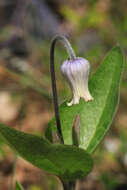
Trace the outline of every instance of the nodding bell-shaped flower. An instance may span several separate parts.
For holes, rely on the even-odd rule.
[[[63,62],[63,64],[61,66],[61,72],[62,74],[66,79],[69,84],[70,87],[72,91],[72,98],[71,102],[67,103],[68,106],[71,106],[73,104],[78,104],[81,97],[82,98],[87,102],[88,101],[94,100],[90,93],[88,87],[88,78],[90,69],[90,65],[88,61],[89,60],[87,60],[83,58],[77,57],[74,59],[69,59]]]

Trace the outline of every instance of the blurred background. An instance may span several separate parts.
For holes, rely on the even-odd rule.
[[[49,53],[51,38],[57,34],[63,34],[69,39],[77,55],[84,57],[90,61],[91,65],[91,75],[95,72],[101,62],[108,51],[114,46],[119,44],[121,47],[125,56],[127,52],[127,0],[121,0],[61,0],[0,0],[0,122],[29,133],[40,135],[44,132],[48,124],[54,113],[53,109],[51,85],[49,65]],[[94,155],[95,165],[93,172],[86,179],[78,181],[77,188],[81,190],[127,190],[127,63],[124,57],[125,64],[121,87],[121,93],[120,104],[117,113],[110,130]],[[62,186],[56,177],[41,171],[19,157],[15,169],[14,180],[18,180],[23,186],[25,190],[62,190]],[[12,184],[13,165],[15,158],[14,152],[0,140],[0,190],[10,190],[10,184]],[[68,58],[66,50],[58,43],[56,50],[55,60],[56,64],[56,71],[57,85],[59,97],[59,104],[71,97],[71,93],[60,73],[60,65],[64,60]]]

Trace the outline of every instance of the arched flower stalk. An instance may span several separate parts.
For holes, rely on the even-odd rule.
[[[63,63],[61,66],[61,72],[65,78],[69,85],[72,91],[72,99],[70,103],[67,103],[68,106],[72,106],[72,104],[78,104],[80,99],[81,98],[82,98],[86,101],[90,101],[94,99],[93,98],[90,93],[88,87],[88,79],[90,68],[90,66],[89,61],[83,58],[77,57],[76,56],[68,40],[63,36],[55,36],[53,40],[52,41],[50,51],[50,64],[51,74],[52,84],[53,96],[55,112],[56,121],[58,133],[62,143],[64,143],[62,134],[60,121],[58,105],[58,100],[57,96],[56,83],[54,61],[54,57],[55,45],[57,41],[60,41],[64,45],[67,50],[69,57],[69,59],[63,62]]]

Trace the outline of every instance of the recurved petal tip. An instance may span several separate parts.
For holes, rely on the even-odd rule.
[[[68,106],[70,106],[74,104],[78,104],[81,97],[82,98],[87,102],[88,101],[92,101],[93,99],[93,98],[90,93],[88,87],[88,79],[90,67],[89,61],[83,58],[77,58],[73,60],[68,60],[64,62],[61,66],[61,71],[63,75],[67,81],[72,91],[72,95],[73,97],[71,102],[67,103]]]

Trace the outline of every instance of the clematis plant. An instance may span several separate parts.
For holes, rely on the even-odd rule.
[[[97,71],[96,71],[88,82],[88,78],[90,69],[90,65],[87,59],[76,57],[74,52],[70,44],[66,38],[62,36],[56,36],[51,43],[50,56],[50,63],[54,104],[55,112],[55,116],[49,124],[44,137],[25,133],[6,126],[4,124],[0,124],[0,133],[3,138],[8,144],[11,147],[23,158],[41,169],[56,175],[61,181],[64,190],[74,190],[76,186],[76,180],[86,177],[91,171],[93,167],[93,153],[98,145],[99,145],[102,139],[109,128],[115,114],[119,98],[119,88],[122,70],[123,70],[123,58],[121,50],[119,47],[115,47],[110,51],[101,64]],[[58,106],[56,85],[54,63],[54,53],[55,47],[57,40],[63,43],[69,55],[69,59],[63,62],[61,66],[61,72],[66,79],[70,86],[72,91],[72,101],[67,105],[66,101],[62,105]],[[22,187],[17,184],[17,189],[22,189]]]

